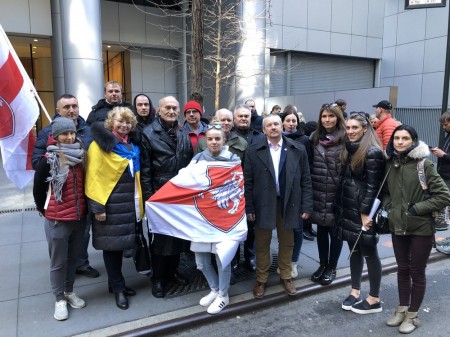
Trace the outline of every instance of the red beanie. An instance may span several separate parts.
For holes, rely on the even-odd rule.
[[[200,116],[202,116],[202,108],[198,102],[194,101],[189,101],[185,104],[184,109],[184,114],[186,114],[186,110],[190,109],[194,109],[200,112]]]

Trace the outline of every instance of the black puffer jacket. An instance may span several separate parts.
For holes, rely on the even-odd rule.
[[[120,107],[127,107],[131,109],[132,109],[132,106],[128,103],[123,101],[117,105],[112,105],[109,103],[104,99],[100,99],[96,105],[92,106],[92,109],[86,121],[87,125],[90,125],[96,122],[101,121],[105,121],[110,110],[117,106]]]
[[[329,227],[334,226],[336,222],[335,216],[336,212],[336,194],[339,186],[341,165],[340,164],[340,156],[344,147],[343,143],[339,143],[328,146],[322,146],[320,143],[313,147],[312,161],[310,167],[313,192],[313,212],[309,220],[317,225]]]
[[[347,142],[346,147],[349,153],[349,157],[347,163],[345,163],[341,173],[341,179],[337,195],[337,232],[338,238],[354,243],[362,227],[361,218],[361,214],[369,214],[374,200],[380,186],[383,177],[385,161],[382,151],[376,147],[372,147],[366,154],[364,167],[358,171],[352,171],[350,166],[351,156],[355,153],[359,146],[359,142]],[[373,235],[371,230],[364,234]]]
[[[92,214],[93,236],[93,245],[95,249],[102,250],[118,251],[134,248],[136,240],[135,237],[136,217],[135,202],[135,178],[131,176],[127,167],[122,173],[111,193],[105,205],[103,205],[87,197],[89,208]],[[113,154],[112,150],[114,146],[119,141],[113,134],[113,133],[104,127],[102,122],[98,122],[93,124],[91,128],[93,141],[97,143],[102,150],[109,154]],[[94,214],[106,212],[106,221],[102,222],[95,220]],[[88,157],[92,152],[88,151]],[[133,142],[131,138],[129,142]]]

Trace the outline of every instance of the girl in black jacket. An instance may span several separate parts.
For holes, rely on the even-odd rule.
[[[377,249],[378,236],[371,230],[372,222],[369,215],[383,176],[384,166],[384,159],[380,142],[365,113],[359,112],[350,114],[346,122],[346,128],[348,140],[342,153],[342,161],[343,165],[340,184],[337,195],[337,232],[338,238],[347,241],[351,251],[350,266],[352,285],[351,293],[342,304],[343,310],[351,310],[356,313],[363,314],[381,312],[382,308],[379,296],[381,277],[381,264]],[[369,277],[370,289],[369,294],[363,302],[360,295],[361,281],[364,259],[366,260]]]

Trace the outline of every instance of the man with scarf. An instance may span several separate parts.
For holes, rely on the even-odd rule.
[[[180,110],[179,102],[173,96],[166,96],[159,101],[157,118],[143,130],[141,146],[141,183],[144,200],[147,200],[170,179],[177,175],[179,170],[187,166],[192,158],[193,152],[189,136],[184,128],[177,123]],[[181,252],[188,251],[189,247],[189,242],[173,237],[160,234],[153,234],[150,247],[152,260],[153,278],[152,294],[159,298],[164,297],[166,288],[173,282],[184,286],[188,282],[177,270],[179,264]]]

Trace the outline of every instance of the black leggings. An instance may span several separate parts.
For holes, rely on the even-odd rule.
[[[352,288],[360,290],[361,288],[361,280],[364,263],[364,258],[366,261],[370,288],[369,295],[373,297],[379,297],[382,270],[381,269],[381,262],[378,253],[377,246],[368,246],[364,245],[359,241],[357,246],[350,257],[350,265]],[[348,242],[350,251],[354,245]]]
[[[408,306],[410,312],[417,312],[421,305],[425,294],[426,286],[426,276],[425,272],[428,260],[432,247],[434,236],[425,236],[409,235],[405,236],[392,234],[393,249],[398,267],[397,280],[400,306]]]

